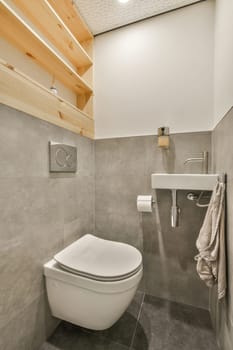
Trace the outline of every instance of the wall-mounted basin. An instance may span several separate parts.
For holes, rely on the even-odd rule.
[[[151,175],[152,187],[154,189],[167,189],[188,190],[212,190],[215,184],[219,177],[219,174],[171,174],[155,173]]]

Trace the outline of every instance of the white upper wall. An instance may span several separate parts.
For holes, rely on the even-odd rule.
[[[94,72],[95,96],[96,138],[103,138],[155,134],[159,126],[169,126],[172,132],[187,132],[207,130],[212,129],[213,121],[213,96],[214,14],[214,1],[208,0],[201,3],[113,31],[96,37],[95,44],[95,68]]]
[[[214,109],[214,125],[216,125],[233,105],[233,0],[216,0],[216,8],[215,31],[215,74]]]

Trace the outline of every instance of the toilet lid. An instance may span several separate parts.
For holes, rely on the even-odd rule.
[[[59,264],[63,268],[79,275],[92,278],[91,279],[112,281],[126,278],[134,274],[141,268],[142,262],[142,255],[137,249],[127,244],[107,240],[96,237],[90,234],[87,234],[54,256],[54,258]]]

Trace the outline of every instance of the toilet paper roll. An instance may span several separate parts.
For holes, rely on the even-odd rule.
[[[140,212],[152,212],[152,196],[150,195],[140,195],[138,196],[137,197],[137,210]]]

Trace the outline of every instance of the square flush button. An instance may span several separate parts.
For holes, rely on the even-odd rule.
[[[71,172],[75,173],[77,170],[77,149],[76,147],[60,143],[57,143],[49,142],[49,168],[50,172]]]

